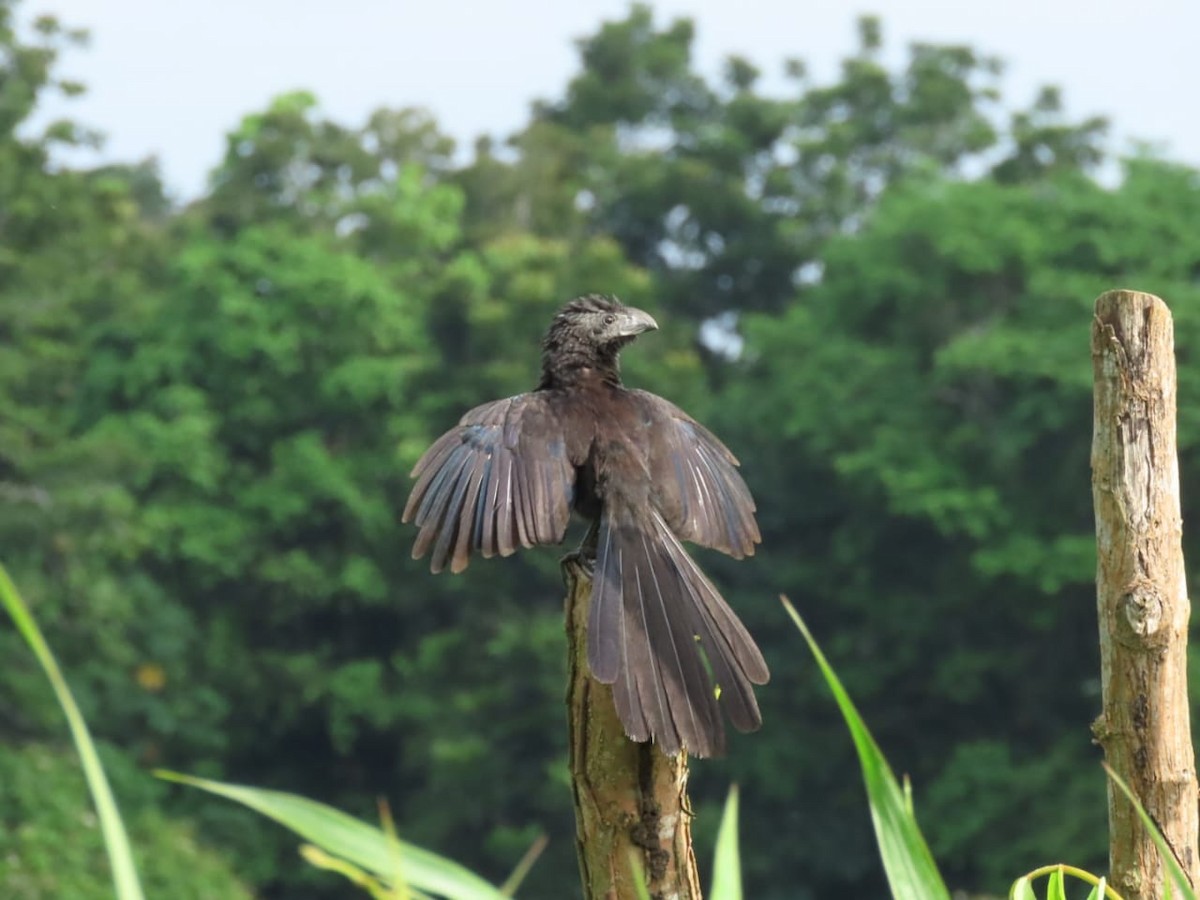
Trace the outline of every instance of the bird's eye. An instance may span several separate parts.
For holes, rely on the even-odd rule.
[[[610,325],[614,323],[616,319],[615,315],[611,314],[607,314],[604,318],[604,322],[606,325]]]

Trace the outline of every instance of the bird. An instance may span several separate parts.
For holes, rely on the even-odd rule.
[[[749,632],[684,547],[686,541],[741,558],[752,555],[761,539],[754,500],[738,471],[738,461],[717,437],[671,402],[646,391],[625,387],[620,376],[619,352],[643,333],[659,329],[654,317],[609,295],[588,294],[567,302],[553,318],[542,343],[541,376],[534,390],[473,408],[425,451],[411,472],[414,484],[401,518],[419,528],[411,553],[415,560],[430,554],[430,571],[463,572],[472,554],[507,557],[518,549],[563,542],[573,512],[591,523],[581,551],[591,565],[592,585],[587,626],[587,662],[593,678],[611,686],[615,707],[627,736],[635,742],[653,741],[665,755],[720,756],[727,747],[722,709],[740,732],[758,730],[762,721],[753,686],[768,683],[769,669]]]

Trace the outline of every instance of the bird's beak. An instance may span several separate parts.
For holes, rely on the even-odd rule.
[[[631,337],[652,330],[657,330],[658,326],[654,318],[644,311],[630,307],[621,314],[619,322],[619,337]]]

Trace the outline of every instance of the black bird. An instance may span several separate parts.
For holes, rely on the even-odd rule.
[[[670,402],[647,392],[622,387],[617,354],[639,334],[658,327],[652,316],[609,297],[590,295],[575,299],[557,313],[543,341],[542,378],[534,391],[476,407],[431,446],[412,471],[416,482],[402,517],[420,527],[412,557],[432,552],[431,571],[462,572],[472,554],[508,556],[520,547],[562,542],[573,509],[593,523],[584,547],[594,548],[595,564],[588,630],[588,664],[595,678],[613,686],[615,705],[628,736],[636,741],[654,740],[666,754],[720,755],[726,739],[717,699],[739,731],[757,730],[762,720],[751,685],[767,683],[769,671],[751,636],[681,544],[683,539],[742,558],[761,540],[752,497],[736,470],[737,460],[715,436]]]

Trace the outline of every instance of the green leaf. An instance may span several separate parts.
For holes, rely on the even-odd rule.
[[[112,870],[117,900],[142,900],[143,895],[127,835],[116,803],[86,724],[60,669],[36,623],[18,593],[6,570],[0,564],[0,599],[20,633],[36,657],[50,682],[65,715],[95,804]]]
[[[1056,868],[1051,874],[1048,880],[1046,900],[1066,900],[1063,868],[1061,866]]]
[[[505,894],[459,864],[402,841],[392,840],[382,831],[329,806],[293,794],[224,783],[173,772],[158,770],[155,775],[166,780],[195,787],[240,803],[279,823],[331,855],[345,860],[385,880],[391,880],[395,871],[394,847],[398,843],[406,878],[413,887],[455,900],[504,900]]]
[[[741,877],[737,827],[738,813],[738,790],[735,784],[730,789],[718,833],[715,852],[711,900],[741,900],[743,895]]]
[[[1047,878],[1046,900],[1067,900],[1065,884],[1067,876],[1094,886],[1088,897],[1097,900],[1104,898],[1111,900],[1122,900],[1115,891],[1108,887],[1104,878],[1074,866],[1063,864],[1053,864],[1040,867],[1023,875],[1014,882],[1009,893],[1010,900],[1037,900],[1037,896],[1032,886],[1034,882],[1043,877]]]
[[[799,615],[787,599],[781,596],[784,606],[809,645],[846,721],[857,750],[867,791],[872,819],[884,867],[894,900],[950,900],[950,896],[898,782],[837,676]]]

